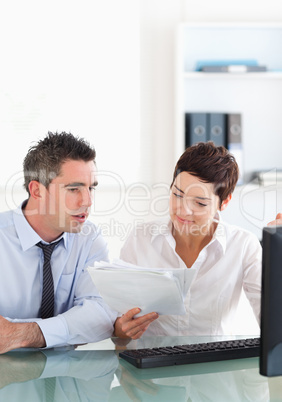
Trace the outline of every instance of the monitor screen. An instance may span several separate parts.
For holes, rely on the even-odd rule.
[[[267,376],[275,376],[282,375],[282,226],[271,226],[263,229],[263,251],[262,274],[261,314],[261,343],[260,366],[260,374]]]

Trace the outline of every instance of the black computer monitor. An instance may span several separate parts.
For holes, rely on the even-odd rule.
[[[262,241],[263,247],[262,278],[261,313],[261,342],[260,365],[260,374],[267,376],[275,376],[282,375],[282,225],[263,228],[263,237]]]

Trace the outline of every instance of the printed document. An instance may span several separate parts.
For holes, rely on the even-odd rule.
[[[182,268],[173,268],[169,269],[163,268],[146,268],[127,263],[121,260],[116,260],[112,263],[106,262],[100,262],[88,268],[91,277],[99,293],[111,308],[123,314],[135,307],[141,308],[140,316],[151,312],[156,312],[161,315],[181,315],[186,314],[184,303],[184,299],[192,282],[196,271],[194,269]]]

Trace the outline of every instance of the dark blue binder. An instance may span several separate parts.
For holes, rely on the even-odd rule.
[[[226,146],[226,114],[222,113],[210,113],[209,116],[209,123],[208,140],[213,141],[216,146]]]
[[[208,129],[208,114],[206,113],[186,113],[185,118],[185,130],[186,142],[186,146],[190,146],[199,142],[205,142],[207,141]]]

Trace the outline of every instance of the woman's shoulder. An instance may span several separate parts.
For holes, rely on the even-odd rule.
[[[249,230],[246,229],[233,224],[224,223],[224,225],[226,233],[227,240],[234,241],[238,241],[246,243],[252,243],[260,246],[260,242],[256,234],[255,234]]]

